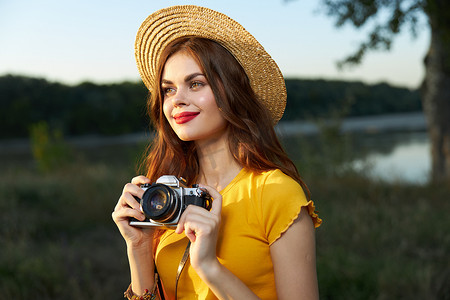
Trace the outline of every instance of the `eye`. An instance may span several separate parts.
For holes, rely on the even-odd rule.
[[[194,89],[200,88],[200,87],[204,85],[202,82],[198,81],[193,81],[191,84],[191,88]]]
[[[171,87],[163,87],[163,92],[164,96],[168,96],[172,95],[175,91],[175,89]]]

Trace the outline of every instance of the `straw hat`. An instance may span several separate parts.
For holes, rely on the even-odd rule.
[[[143,22],[138,31],[135,44],[135,55],[140,75],[145,85],[151,92],[155,83],[158,61],[163,49],[171,42],[179,37],[190,36],[195,36],[214,40],[223,46],[234,56],[244,69],[250,81],[252,87],[257,97],[271,112],[274,124],[280,120],[284,112],[287,97],[285,83],[281,72],[276,63],[253,36],[241,25],[224,14],[207,8],[191,5],[183,5],[164,8],[153,13]]]

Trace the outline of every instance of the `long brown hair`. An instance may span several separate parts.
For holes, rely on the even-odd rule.
[[[256,172],[278,169],[298,182],[309,196],[309,191],[306,185],[302,180],[294,164],[288,157],[277,138],[269,111],[257,98],[251,87],[249,80],[243,68],[231,54],[219,44],[211,40],[197,37],[184,37],[176,40],[166,47],[160,58],[157,77],[152,94],[148,97],[148,111],[156,132],[155,138],[149,146],[143,167],[146,169],[148,178],[153,181],[163,175],[169,174],[185,178],[189,184],[194,184],[199,175],[199,166],[195,143],[179,139],[164,116],[163,107],[164,96],[161,87],[161,77],[164,66],[168,58],[176,52],[184,51],[197,61],[211,87],[217,104],[228,124],[228,142],[230,150],[237,162],[246,169]]]

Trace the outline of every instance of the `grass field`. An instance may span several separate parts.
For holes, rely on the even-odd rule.
[[[0,299],[122,299],[123,293],[130,281],[124,242],[111,218],[111,213],[125,183],[136,174],[135,167],[142,145],[117,149],[93,149],[71,152],[70,161],[53,165],[51,169],[43,171],[30,159],[18,160],[3,158],[0,176]],[[331,172],[318,164],[309,165],[299,161],[300,168],[305,167],[304,176],[324,223],[317,231],[317,262],[321,299],[450,299],[450,203],[450,189],[448,185],[426,185],[422,186],[374,181],[355,171]],[[313,160],[310,153],[304,158]]]

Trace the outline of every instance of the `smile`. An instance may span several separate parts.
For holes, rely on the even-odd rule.
[[[199,115],[199,112],[183,112],[176,114],[172,117],[174,118],[176,123],[179,124],[183,124],[188,122],[195,118],[195,117]]]

